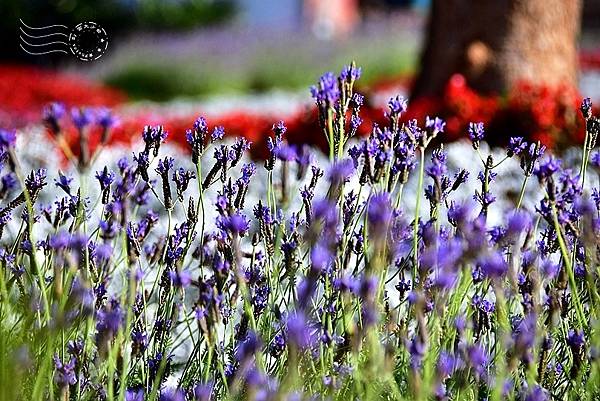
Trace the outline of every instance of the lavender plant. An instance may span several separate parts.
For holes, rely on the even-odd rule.
[[[90,168],[100,155],[87,153],[87,129],[99,123],[105,144],[114,120],[107,111],[74,110],[69,114],[79,131],[81,153],[72,152],[61,134],[66,112],[59,104],[48,107],[43,121],[72,164],[72,174],[39,170],[24,171],[15,150],[15,131],[1,131],[0,288],[0,393],[2,399],[168,401],[228,399],[275,400],[333,399],[500,400],[596,399],[600,397],[598,264],[600,237],[600,153],[594,149],[600,125],[587,98],[581,108],[588,127],[580,165],[569,166],[537,144],[513,137],[503,159],[482,154],[485,126],[481,123],[470,124],[469,135],[481,169],[450,171],[444,147],[431,148],[446,126],[440,118],[427,118],[423,127],[415,121],[400,122],[408,103],[400,97],[390,99],[386,126],[374,126],[367,139],[355,140],[363,97],[353,90],[362,70],[351,63],[338,74],[326,73],[311,90],[330,149],[329,164],[317,162],[321,156],[286,143],[284,122],[275,123],[268,141],[269,155],[263,166],[249,162],[245,154],[252,145],[244,139],[224,140],[224,127],[213,128],[200,116],[186,134],[190,155],[164,155],[164,144],[169,134],[160,126],[144,126],[140,150],[94,172]],[[498,210],[494,188],[502,164],[516,158],[522,171],[522,187],[511,210]],[[527,186],[537,187],[534,209],[523,202]],[[464,185],[474,175],[479,189],[471,194]],[[491,212],[504,214],[501,224],[490,223]]]

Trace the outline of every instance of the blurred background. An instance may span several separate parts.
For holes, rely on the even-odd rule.
[[[370,99],[365,110],[366,123],[380,119],[388,97],[399,93],[411,98],[409,117],[423,119],[426,114],[438,114],[448,120],[448,140],[463,137],[469,120],[489,123],[493,141],[501,142],[509,135],[524,134],[551,144],[580,141],[582,126],[575,112],[583,95],[600,100],[600,0],[482,0],[475,2],[458,0],[48,0],[3,0],[0,4],[0,127],[22,127],[39,122],[41,108],[50,101],[60,101],[75,107],[110,106],[121,119],[121,141],[137,133],[146,122],[162,122],[179,136],[199,113],[210,115],[216,123],[227,122],[235,134],[259,137],[273,119],[285,118],[296,128],[295,140],[309,142],[319,135],[308,89],[324,71],[338,71],[353,59],[363,70],[358,89]],[[109,50],[99,60],[84,62],[69,54],[28,55],[19,46],[19,18],[32,27],[62,24],[70,28],[84,21],[95,21],[108,32]],[[368,132],[369,124],[363,124],[362,133]]]

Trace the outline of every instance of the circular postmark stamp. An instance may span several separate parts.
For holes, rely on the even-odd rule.
[[[69,34],[68,39],[69,48],[73,55],[83,61],[91,61],[96,60],[102,56],[106,51],[108,46],[108,36],[105,30],[99,24],[89,21],[80,23],[73,28]]]

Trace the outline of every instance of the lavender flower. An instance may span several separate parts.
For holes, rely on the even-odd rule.
[[[469,134],[469,138],[470,138],[473,144],[474,149],[478,149],[479,147],[479,142],[484,139],[484,125],[482,122],[476,123],[471,122],[470,121],[468,130]]]
[[[338,101],[340,94],[340,92],[337,84],[337,80],[335,76],[332,72],[328,72],[321,76],[317,85],[311,87],[311,94],[315,101],[319,104],[325,103],[326,104],[331,105]]]
[[[390,114],[393,116],[398,116],[407,111],[407,106],[408,100],[403,97],[399,95],[398,96],[391,98],[388,102],[388,106],[390,110]]]
[[[96,172],[95,178],[99,181],[100,187],[102,194],[102,203],[107,204],[109,200],[110,190],[110,186],[113,182],[115,178],[115,174],[106,167],[100,172]]]
[[[65,108],[63,104],[59,103],[52,103],[45,107],[43,111],[43,122],[53,135],[57,135],[61,132],[60,121],[65,113]]]
[[[215,127],[212,134],[211,135],[211,141],[214,142],[223,139],[225,132],[225,131],[224,127],[220,126],[216,127]]]
[[[78,381],[75,373],[76,358],[71,358],[69,362],[63,363],[56,354],[53,359],[55,368],[56,369],[54,379],[55,383],[62,389],[74,384]]]
[[[93,116],[91,110],[86,108],[72,108],[71,111],[71,118],[74,124],[79,130],[83,130],[85,128],[90,124],[93,119]]]

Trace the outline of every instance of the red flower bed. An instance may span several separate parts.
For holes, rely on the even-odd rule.
[[[470,89],[461,75],[454,75],[448,83],[444,96],[437,98],[419,98],[411,102],[404,119],[416,118],[422,122],[426,116],[441,116],[447,123],[443,141],[453,141],[466,135],[468,122],[485,122],[488,141],[494,144],[503,144],[512,136],[523,136],[530,140],[542,140],[548,147],[581,142],[584,135],[584,123],[577,109],[582,99],[577,91],[568,87],[550,88],[521,83],[504,96],[482,96]],[[126,100],[125,96],[120,92],[72,75],[59,74],[32,67],[14,66],[0,66],[0,127],[22,126],[28,123],[40,121],[42,107],[52,101],[60,101],[69,106],[103,106],[114,107]],[[274,122],[282,118],[269,112],[258,114],[242,110],[207,116],[210,126],[223,125],[230,136],[243,136],[254,143],[254,157],[264,157],[266,150],[266,139]],[[112,132],[111,143],[130,143],[134,138],[138,138],[144,125],[153,124],[163,124],[170,134],[170,140],[185,146],[185,132],[201,112],[193,115],[174,116],[163,113],[153,113],[141,112],[118,116],[121,122]],[[317,121],[317,114],[314,107],[307,107],[284,119],[288,128],[287,137],[289,142],[295,144],[308,144],[326,148],[326,142]],[[361,110],[363,123],[359,130],[360,135],[367,135],[373,123],[385,124],[384,111],[367,103]],[[393,83],[388,80],[364,90],[368,97],[375,91],[393,87]],[[67,125],[67,138],[76,154],[78,146],[74,127]],[[90,134],[90,146],[94,149],[99,142],[100,131],[95,127]],[[403,78],[394,81],[399,85],[408,85],[409,79]],[[587,57],[595,60],[595,55]]]
[[[554,89],[521,83],[506,96],[481,96],[467,86],[463,77],[456,75],[449,82],[443,98],[421,98],[409,103],[408,112],[402,117],[405,121],[415,118],[423,122],[426,116],[440,116],[448,122],[442,140],[449,142],[465,137],[469,122],[484,122],[486,126],[486,139],[495,146],[505,144],[511,136],[522,136],[531,141],[539,140],[548,146],[559,146],[582,142],[584,135],[584,123],[578,109],[581,100],[577,91],[564,87]],[[279,120],[279,116],[268,114],[255,114],[248,112],[229,112],[208,117],[209,126],[224,126],[227,136],[242,136],[253,142],[253,155],[258,158],[266,156],[266,138],[270,134],[273,123]],[[113,130],[111,143],[128,143],[139,136],[144,125],[163,124],[169,133],[169,140],[187,148],[185,141],[185,132],[202,113],[186,116],[158,116],[142,112],[134,115],[120,116],[121,124]],[[318,124],[316,109],[311,107],[284,118],[288,130],[286,135],[289,143],[300,145],[307,144],[326,149],[325,137]],[[367,136],[373,123],[386,124],[382,109],[366,105],[360,110],[363,121],[358,133]],[[90,142],[92,148],[98,143],[99,131]],[[70,142],[76,144],[75,131],[71,128]]]
[[[447,123],[444,140],[452,141],[465,136],[469,122],[484,122],[486,126],[486,139],[491,143],[497,145],[505,144],[511,136],[522,136],[532,141],[539,140],[550,147],[583,142],[584,134],[584,122],[579,112],[579,108],[582,98],[576,89],[567,86],[551,87],[532,85],[526,82],[520,82],[505,96],[481,96],[469,87],[462,75],[454,75],[448,83],[443,98],[420,98],[413,101],[409,106],[405,119],[414,118],[421,120],[427,115],[437,115],[445,119]]]
[[[0,126],[5,128],[20,127],[30,123],[39,121],[43,107],[50,102],[57,101],[63,102],[68,106],[101,106],[112,107],[126,101],[126,96],[121,92],[74,75],[59,73],[29,66],[11,65],[0,65]]]

